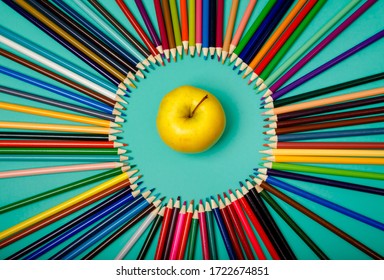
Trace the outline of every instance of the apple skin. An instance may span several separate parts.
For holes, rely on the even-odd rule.
[[[226,121],[225,113],[219,101],[215,96],[204,90],[190,86],[183,86],[173,90],[165,95],[159,107],[157,118],[157,129],[161,138],[168,146],[177,151],[187,153],[197,153],[205,151],[214,145],[224,132]],[[193,117],[190,115],[196,107]],[[206,95],[207,99],[203,100]],[[199,106],[195,107],[201,102]]]

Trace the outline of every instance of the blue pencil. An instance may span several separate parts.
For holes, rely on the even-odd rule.
[[[5,67],[0,66],[0,73],[4,74],[17,79],[39,87],[52,92],[59,95],[83,104],[110,114],[112,115],[114,108],[102,103],[84,96],[75,93],[50,84],[41,80],[32,77]]]
[[[267,39],[270,33],[272,32],[292,3],[292,0],[279,0],[272,8],[251,38],[247,44],[241,52],[238,57],[233,68],[236,69],[243,61],[248,64],[253,57],[255,56],[250,54],[255,54],[261,47]]]
[[[235,260],[236,258],[233,247],[222,217],[217,205],[213,197],[211,197],[211,201],[212,209],[214,216],[220,231],[222,237],[224,242],[225,247],[227,251],[228,255],[231,260]]]
[[[207,1],[203,1],[203,6],[202,11],[203,15],[202,24],[202,46],[204,58],[206,60],[208,55],[209,45],[210,25],[209,27],[210,19],[210,4],[211,0],[205,0]]]
[[[345,130],[332,131],[328,132],[303,133],[297,134],[287,134],[275,136],[265,139],[271,141],[291,141],[302,140],[317,139],[330,138],[347,137],[358,136],[377,135],[384,134],[384,128],[372,128],[370,129]]]
[[[384,231],[384,224],[380,222],[363,215],[344,207],[317,196],[306,191],[300,189],[282,181],[270,176],[264,175],[259,174],[258,176],[269,184],[273,185],[300,196],[331,209],[338,212],[371,226]]]

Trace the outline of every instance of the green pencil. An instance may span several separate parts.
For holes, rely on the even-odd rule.
[[[213,215],[211,207],[208,201],[206,201],[205,206],[205,211],[207,223],[207,227],[209,243],[210,247],[209,246],[210,255],[212,260],[216,260],[218,259],[216,241],[214,229],[213,216]]]
[[[99,148],[101,149],[93,148],[0,148],[0,154],[27,155],[25,154],[34,155],[119,155],[123,154],[127,152],[127,150],[119,148]]]
[[[188,245],[187,256],[187,260],[193,260],[194,258],[195,251],[196,245],[197,232],[199,227],[198,224],[198,212],[199,211],[195,210],[192,219],[190,233]]]
[[[182,56],[183,47],[182,43],[180,26],[178,14],[178,10],[176,2],[176,0],[169,0],[170,9],[172,21],[174,36],[175,40],[176,48],[180,56],[181,58]]]
[[[350,177],[362,178],[380,180],[384,180],[384,173],[369,172],[367,171],[350,170],[334,168],[330,168],[313,166],[300,165],[284,163],[267,162],[262,165],[265,167],[278,170],[290,171],[303,172],[332,175]]]
[[[194,56],[196,46],[195,48],[195,45],[196,44],[195,37],[195,30],[196,20],[195,16],[196,10],[196,4],[195,0],[189,0],[188,3],[188,18],[189,24],[188,22],[189,32],[189,48],[191,56]]]
[[[255,20],[244,36],[240,41],[233,52],[230,59],[230,63],[232,63],[238,56],[245,47],[254,34],[269,12],[276,2],[278,0],[269,0],[268,2],[259,15]]]
[[[340,20],[352,9],[361,1],[359,0],[353,0],[332,18],[333,19],[328,20],[326,24],[321,28],[304,44],[288,59],[270,76],[264,81],[261,79],[257,81],[257,84],[262,85],[258,88],[260,92],[270,85],[280,76],[298,59],[312,47],[316,42],[318,40],[325,34]]]

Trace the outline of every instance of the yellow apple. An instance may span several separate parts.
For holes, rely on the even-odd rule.
[[[224,111],[218,99],[210,93],[204,90],[190,86],[183,86],[170,91],[163,99],[159,107],[157,118],[157,129],[161,138],[168,146],[177,151],[188,153],[196,153],[204,151],[208,149],[216,143],[221,136],[225,128],[226,120]]]

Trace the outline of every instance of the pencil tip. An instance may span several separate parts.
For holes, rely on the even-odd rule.
[[[199,204],[203,204],[202,199],[200,199],[199,202]]]
[[[181,199],[179,195],[177,198],[177,200],[180,200]]]
[[[223,194],[224,198],[227,198],[227,195],[224,191]]]
[[[233,194],[233,193],[230,189],[228,190],[229,194]]]

